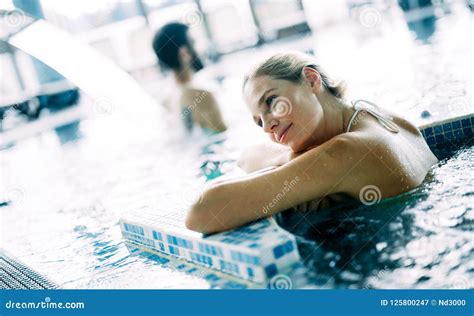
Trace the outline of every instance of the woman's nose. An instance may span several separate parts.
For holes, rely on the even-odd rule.
[[[267,133],[272,133],[274,132],[274,128],[279,124],[278,120],[272,117],[267,117],[269,118],[262,118],[263,124],[263,130]]]

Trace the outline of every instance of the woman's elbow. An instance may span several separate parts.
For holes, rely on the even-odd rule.
[[[195,231],[203,233],[213,233],[220,232],[235,228],[239,224],[232,216],[232,212],[228,211],[231,206],[228,198],[229,194],[229,187],[224,183],[214,183],[205,189],[199,200],[192,205],[187,214],[185,221],[186,228]]]
[[[215,128],[216,132],[221,133],[225,132],[227,129],[227,128],[226,124],[222,121],[220,123],[215,125]]]
[[[203,216],[199,214],[201,212],[200,211],[196,209],[196,205],[194,205],[188,212],[186,216],[185,223],[186,228],[190,230],[198,232],[205,233],[205,227],[204,223]]]
[[[198,232],[207,234],[208,233],[213,233],[222,231],[225,229],[219,223],[216,218],[212,218],[212,215],[198,203],[191,207],[187,214],[185,221],[185,225],[187,229]]]

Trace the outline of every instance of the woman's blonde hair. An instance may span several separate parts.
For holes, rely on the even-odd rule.
[[[341,99],[344,95],[345,87],[344,82],[334,83],[321,68],[320,66],[316,64],[314,58],[308,55],[296,52],[276,54],[258,64],[245,76],[244,80],[243,89],[250,79],[262,76],[269,76],[273,79],[289,81],[293,83],[304,83],[303,72],[303,67],[310,67],[316,70],[320,74],[323,86],[334,96]]]

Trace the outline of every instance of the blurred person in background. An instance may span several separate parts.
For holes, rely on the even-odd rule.
[[[195,50],[193,41],[188,32],[188,26],[182,23],[174,22],[165,25],[155,34],[152,45],[161,67],[171,70],[173,74],[175,84],[172,90],[168,94],[163,102],[166,109],[178,116],[180,116],[185,127],[189,131],[193,130],[195,125],[200,126],[205,132],[217,133],[225,131],[227,128],[220,112],[218,103],[212,92],[197,86],[193,80],[194,74],[205,67]]]

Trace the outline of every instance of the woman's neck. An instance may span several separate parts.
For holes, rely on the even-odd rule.
[[[194,72],[190,69],[184,69],[186,70],[176,71],[174,72],[174,76],[175,80],[178,85],[185,85],[189,83],[192,79]]]
[[[324,115],[324,142],[336,136],[346,132],[347,127],[350,119],[354,111],[352,107],[349,103],[342,99],[336,97],[325,90],[318,98],[320,102],[323,109]]]

